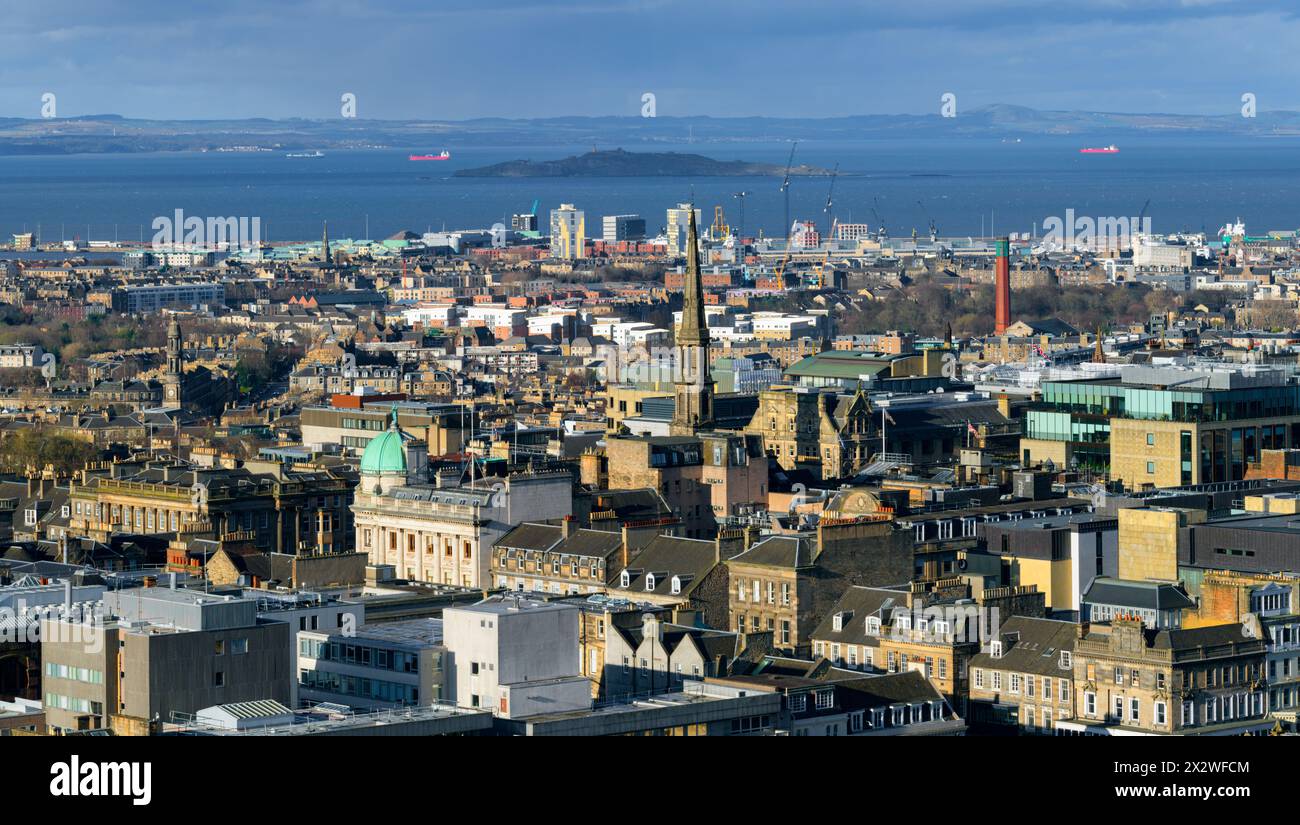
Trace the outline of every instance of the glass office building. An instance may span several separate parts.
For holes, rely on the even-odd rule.
[[[1291,382],[1290,372],[1265,368],[1218,369],[1210,371],[1168,368],[1126,368],[1120,379],[1043,382],[1041,400],[1032,406],[1026,417],[1025,438],[1030,441],[1063,443],[1070,467],[1105,472],[1111,469],[1116,431],[1115,420],[1153,422],[1149,428],[1126,426],[1123,430],[1141,433],[1149,447],[1168,444],[1164,455],[1150,457],[1179,463],[1178,483],[1186,484],[1243,479],[1248,464],[1258,461],[1262,450],[1300,446],[1300,385]]]

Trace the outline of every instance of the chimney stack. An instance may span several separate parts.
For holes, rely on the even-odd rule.
[[[996,253],[995,274],[995,335],[1003,335],[1011,323],[1010,316],[1011,310],[1010,303],[1009,252],[1009,237],[998,238],[995,244]]]

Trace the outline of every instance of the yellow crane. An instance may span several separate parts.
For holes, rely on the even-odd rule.
[[[716,205],[714,220],[711,230],[713,240],[719,242],[724,240],[730,236],[730,228],[726,223],[722,205]]]

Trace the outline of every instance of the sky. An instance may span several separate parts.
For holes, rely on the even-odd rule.
[[[643,94],[653,92],[658,116],[766,116],[799,117],[938,112],[942,95],[952,93],[960,110],[1001,102],[1042,109],[1201,114],[1238,113],[1243,93],[1255,94],[1259,111],[1300,109],[1300,4],[1270,0],[925,0],[906,2],[607,0],[544,2],[496,0],[6,0],[0,44],[0,117],[39,117],[44,93],[54,93],[59,117],[111,113],[140,118],[338,118],[343,93],[355,95],[358,118],[445,120],[641,114]]]

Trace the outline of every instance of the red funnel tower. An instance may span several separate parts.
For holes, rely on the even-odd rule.
[[[1004,334],[1011,323],[1009,259],[1009,238],[1005,237],[996,240],[995,297],[996,302],[995,315],[995,334],[999,335]]]

